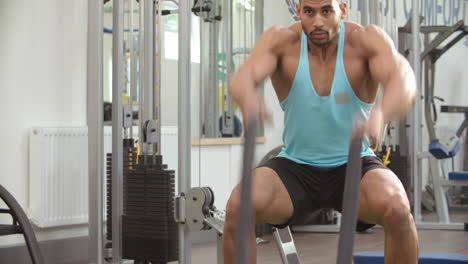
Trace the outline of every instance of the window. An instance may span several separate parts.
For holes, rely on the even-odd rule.
[[[178,14],[170,14],[172,15],[163,16],[162,21],[164,34],[163,39],[164,43],[163,47],[164,59],[178,60],[178,27],[179,19]],[[196,63],[200,63],[200,21],[198,17],[192,14],[191,25],[191,52],[192,62]],[[171,9],[169,10],[177,9],[177,6],[172,2],[163,2],[164,6],[164,9]]]

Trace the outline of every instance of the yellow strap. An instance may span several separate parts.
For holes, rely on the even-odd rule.
[[[389,159],[392,147],[391,149],[391,146],[388,146],[387,149],[387,151],[383,158],[384,165],[386,165],[386,166],[390,164],[390,160]]]
[[[138,164],[138,158],[140,155],[140,147],[138,142],[136,145],[135,143],[136,148],[137,158],[136,156],[135,164]]]

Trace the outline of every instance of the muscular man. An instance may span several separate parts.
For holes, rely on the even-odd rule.
[[[385,123],[404,116],[414,100],[416,87],[414,74],[409,64],[395,49],[391,40],[384,31],[376,26],[364,26],[344,21],[347,11],[347,3],[342,0],[301,0],[296,8],[301,21],[287,28],[275,26],[264,33],[258,41],[251,55],[232,78],[230,92],[241,108],[245,121],[257,114],[264,117],[263,104],[256,95],[256,86],[270,76],[284,114],[283,139],[285,146],[280,154],[253,171],[252,186],[253,223],[268,223],[280,227],[295,223],[307,214],[322,207],[341,209],[348,151],[353,124],[360,123],[369,140],[364,141],[361,152],[363,167],[359,200],[359,229],[363,230],[377,224],[385,228],[385,263],[417,264],[418,250],[418,238],[408,199],[401,183],[395,174],[383,165],[370,148],[370,141],[379,142]],[[234,250],[240,193],[238,185],[233,191],[227,205],[227,213],[223,241],[225,264],[233,263],[236,254]],[[378,105],[374,103],[380,83],[383,87],[383,97]],[[251,242],[252,264],[256,258],[254,236],[252,231]]]

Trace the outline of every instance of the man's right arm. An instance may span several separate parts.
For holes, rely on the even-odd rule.
[[[296,33],[288,29],[275,26],[264,33],[258,40],[251,54],[235,73],[231,79],[230,86],[230,93],[232,97],[240,107],[244,118],[244,124],[248,120],[255,111],[259,111],[260,117],[262,119],[266,118],[263,106],[263,102],[258,102],[256,91],[256,87],[269,77],[276,71],[280,57],[281,57],[285,46],[298,38]]]

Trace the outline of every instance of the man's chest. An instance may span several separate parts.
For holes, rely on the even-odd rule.
[[[303,58],[301,63],[301,57],[299,52],[291,53],[284,57],[281,64],[280,74],[283,79],[283,85],[287,87],[291,87],[295,79],[298,74],[308,74],[316,93],[320,96],[328,96],[330,93],[335,79],[340,76],[346,78],[353,90],[358,94],[362,93],[361,89],[365,89],[365,83],[368,76],[368,70],[367,61],[363,58],[344,53],[342,57],[338,57],[338,53],[331,56],[325,60],[322,60],[316,56],[307,54],[307,58]]]

